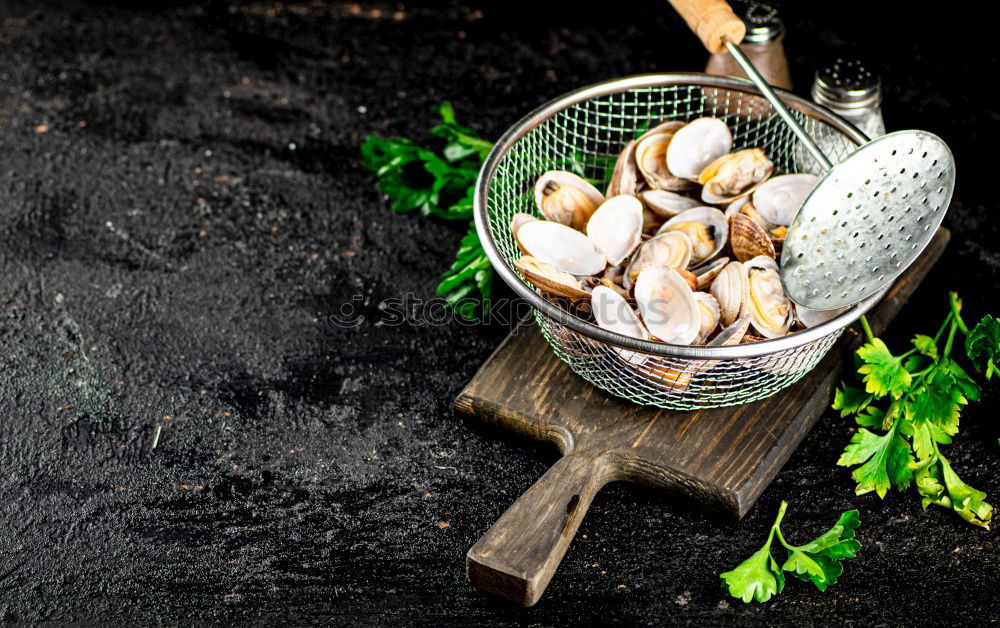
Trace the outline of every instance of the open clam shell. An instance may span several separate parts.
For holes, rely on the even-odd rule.
[[[703,185],[701,197],[704,202],[712,204],[724,204],[751,193],[771,176],[774,170],[774,164],[760,148],[752,148],[721,156],[707,166],[700,174],[698,180]]]
[[[750,323],[749,317],[745,314],[737,319],[731,324],[727,326],[708,343],[708,346],[730,346],[740,344],[748,331]]]
[[[849,306],[832,310],[817,310],[796,304],[794,306],[796,319],[805,327],[814,327],[832,319],[849,309]]]
[[[667,169],[673,176],[693,180],[697,180],[705,168],[719,157],[728,154],[732,148],[733,138],[728,126],[720,119],[705,117],[691,121],[675,132],[667,147],[666,161]]]
[[[635,156],[635,149],[638,140],[631,140],[626,145],[617,159],[605,196],[611,198],[622,194],[635,196],[638,191],[638,185],[640,176]]]
[[[728,257],[720,257],[693,268],[691,270],[697,280],[697,290],[707,290],[730,260]]]
[[[575,299],[582,299],[589,298],[590,294],[584,290],[583,284],[572,275],[557,270],[553,267],[540,261],[526,254],[514,262],[515,268],[533,285],[539,289],[551,295]]]
[[[538,220],[537,218],[529,214],[523,213],[517,213],[512,216],[510,224],[511,232],[518,246],[522,253],[527,254],[517,239],[520,227],[529,222],[533,222]]]
[[[716,297],[720,307],[721,322],[723,326],[728,326],[745,314],[749,298],[749,285],[746,270],[741,262],[731,262],[724,267],[710,287],[711,294]]]
[[[643,270],[654,267],[671,267],[685,269],[689,265],[692,253],[693,245],[690,239],[685,233],[678,231],[671,231],[659,235],[644,242],[640,245],[628,266],[623,281],[623,286],[629,288]]]
[[[582,231],[590,217],[605,200],[604,196],[592,185],[577,175],[564,171],[554,170],[543,173],[536,182],[534,189],[534,197],[535,203],[541,214],[548,220]]]
[[[698,280],[696,276],[690,271],[685,269],[674,267],[673,270],[684,279],[693,292],[697,290]]]
[[[699,314],[701,318],[701,324],[698,336],[695,341],[695,344],[704,344],[718,326],[721,316],[719,304],[716,298],[709,293],[701,292],[695,292],[694,297],[697,303]]]
[[[674,135],[672,131],[658,131],[652,133],[648,133],[639,140],[635,148],[635,158],[638,170],[648,185],[653,189],[670,190],[683,190],[693,187],[692,182],[673,174],[667,164],[667,151]]]
[[[617,266],[634,251],[641,241],[644,220],[642,203],[635,196],[619,195],[605,201],[592,215],[586,226],[586,234],[603,254],[610,266]]]
[[[644,270],[637,278],[635,288],[635,299],[646,328],[653,337],[667,343],[689,345],[697,338],[701,325],[701,319],[693,292],[687,282],[671,268],[656,267]]]
[[[728,220],[730,246],[736,258],[742,263],[759,256],[776,257],[774,244],[769,234],[751,218],[741,213],[733,213]]]
[[[747,275],[749,300],[747,310],[750,316],[751,325],[764,338],[776,338],[787,334],[794,319],[793,305],[785,293],[780,280],[778,265],[772,257],[758,256],[745,263]]]
[[[607,265],[604,256],[597,248],[593,241],[579,231],[556,222],[539,220],[522,224],[517,233],[517,240],[522,249],[529,255],[540,261],[553,267],[558,271],[578,276],[595,275],[603,271]]]
[[[656,189],[652,189],[639,192],[639,198],[649,210],[661,217],[669,219],[687,210],[702,206],[702,202],[671,191]]]
[[[762,219],[774,226],[789,226],[805,199],[815,186],[819,179],[815,174],[801,173],[799,174],[788,174],[774,177],[761,184],[753,194],[753,204]]]
[[[648,331],[628,302],[621,294],[610,288],[603,286],[594,287],[591,297],[592,315],[600,328],[634,338],[645,340],[650,338]],[[614,349],[623,360],[632,364],[639,364],[646,358],[645,354],[615,347]]]
[[[688,235],[692,243],[692,253],[690,265],[696,266],[718,255],[726,244],[729,230],[725,216],[720,210],[708,207],[698,207],[683,212],[667,221],[660,228],[657,234],[673,231],[679,231]]]

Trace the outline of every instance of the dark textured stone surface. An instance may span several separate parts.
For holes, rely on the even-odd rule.
[[[651,491],[616,485],[599,495],[542,603],[526,611],[486,598],[464,581],[464,552],[552,460],[552,453],[454,415],[449,402],[505,333],[506,327],[426,326],[335,328],[326,319],[358,293],[370,318],[384,297],[431,293],[465,227],[388,212],[358,161],[357,146],[368,132],[423,137],[436,102],[453,100],[462,119],[490,138],[538,103],[574,87],[628,73],[701,69],[705,56],[664,2],[635,0],[580,13],[576,3],[447,4],[190,4],[140,12],[126,6],[14,2],[0,8],[0,114],[5,149],[0,154],[0,505],[0,616],[8,621],[217,623],[278,620],[400,624],[485,623],[982,623],[1000,617],[997,538],[939,509],[922,511],[915,493],[854,497],[848,472],[833,465],[851,431],[848,423],[828,412],[744,522],[722,521]],[[800,93],[819,51],[846,44],[883,61],[887,82],[885,113],[890,128],[923,127],[941,134],[953,147],[959,163],[957,198],[945,223],[954,231],[952,247],[887,337],[896,347],[943,316],[946,289],[959,289],[969,312],[997,311],[996,159],[1000,106],[974,83],[995,74],[998,58],[948,16],[934,18],[936,36],[885,27],[892,14],[859,19],[867,5],[795,3],[788,8],[788,47]],[[785,528],[795,540],[820,532],[845,508],[861,509],[863,552],[826,594],[795,581],[771,604],[747,606],[724,595],[716,575],[758,547],[782,497],[793,503]],[[963,417],[963,431],[948,451],[959,474],[997,499],[997,395],[994,389]]]

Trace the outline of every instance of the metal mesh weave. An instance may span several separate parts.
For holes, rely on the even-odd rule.
[[[663,119],[689,120],[709,115],[725,120],[734,135],[734,150],[749,147],[762,147],[777,167],[777,172],[819,172],[816,164],[763,97],[751,93],[753,88],[730,89],[698,83],[692,74],[680,79],[664,79],[662,85],[623,89],[566,105],[544,119],[523,122],[527,130],[500,156],[486,186],[484,223],[504,262],[510,269],[521,254],[508,228],[513,214],[523,212],[538,215],[532,199],[532,188],[539,175],[550,169],[569,170],[595,181],[599,190],[604,188],[623,145]],[[571,329],[535,308],[535,317],[544,335],[558,356],[580,375],[598,387],[636,403],[674,409],[689,409],[741,404],[767,397],[795,382],[816,365],[841,334],[849,319],[820,338],[776,351],[773,342],[762,342],[758,355],[737,359],[706,360],[671,355],[671,346],[665,344],[658,355],[637,352]],[[835,163],[855,148],[859,139],[821,120],[831,118],[825,111],[815,116],[793,112]],[[809,108],[798,102],[797,109]]]

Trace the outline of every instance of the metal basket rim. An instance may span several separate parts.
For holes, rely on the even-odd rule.
[[[845,328],[876,304],[884,292],[870,296],[838,316],[819,325],[782,337],[759,342],[723,347],[712,347],[693,345],[677,345],[637,339],[606,330],[575,316],[544,299],[516,274],[506,262],[489,229],[487,201],[490,183],[502,159],[514,144],[543,122],[570,106],[593,98],[635,89],[676,86],[695,86],[726,89],[745,93],[763,98],[758,89],[748,80],[697,73],[666,73],[637,75],[589,85],[549,101],[528,114],[508,129],[496,143],[484,162],[477,179],[474,195],[474,218],[479,238],[494,270],[517,295],[525,299],[535,311],[574,331],[594,340],[635,351],[668,358],[703,359],[747,359],[799,348]],[[774,89],[790,108],[823,121],[846,135],[858,146],[869,139],[855,127],[826,108],[782,89]]]

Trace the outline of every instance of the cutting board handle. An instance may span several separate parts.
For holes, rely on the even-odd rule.
[[[467,574],[470,581],[478,587],[526,606],[534,605],[544,592],[597,492],[612,478],[612,457],[606,452],[583,451],[566,454],[516,501],[467,553]]]

